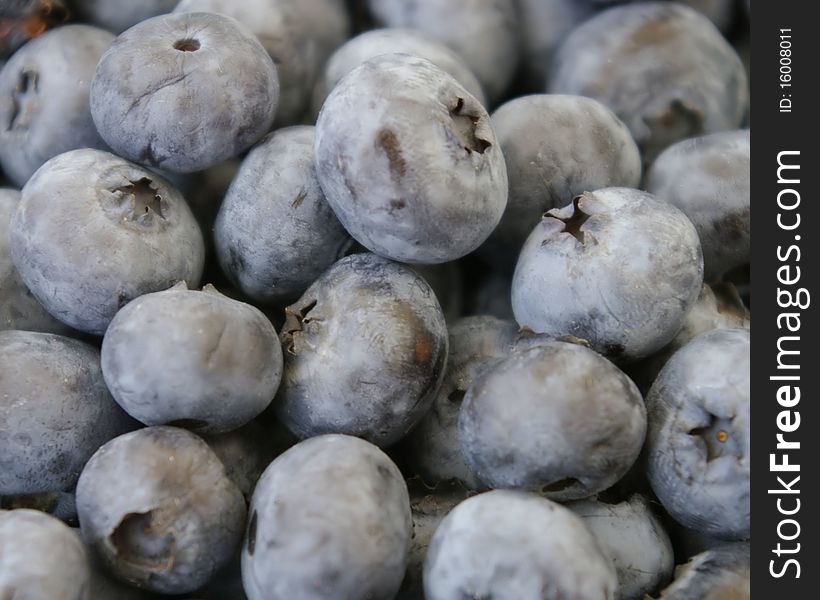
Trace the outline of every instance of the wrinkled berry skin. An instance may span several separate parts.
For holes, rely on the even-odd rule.
[[[109,32],[87,25],[68,25],[47,32],[31,41],[13,55],[0,72],[0,163],[7,176],[21,188],[35,171],[49,159],[64,152],[78,148],[107,149],[93,123],[89,106],[89,94],[90,84],[98,61],[115,38]]]
[[[750,332],[743,329],[718,329],[698,336],[674,355],[659,374],[646,399],[649,423],[646,449],[648,477],[654,491],[666,510],[681,524],[718,538],[730,540],[748,539],[750,530]]]
[[[228,477],[222,463],[202,439],[185,430],[173,427],[148,427],[119,437],[106,444],[89,460],[77,484],[77,506],[83,537],[95,551],[110,572],[133,585],[164,594],[186,593],[199,588],[221,567],[229,561],[240,542],[246,514],[244,499],[240,491]]]
[[[368,5],[377,22],[388,27],[410,28],[420,30],[451,47],[466,63],[479,80],[490,102],[495,102],[503,95],[512,80],[519,58],[519,20],[514,0],[419,0],[409,3],[404,0],[368,0]]]
[[[569,35],[556,56],[549,88],[552,93],[578,94],[595,98],[611,108],[630,129],[648,165],[666,147],[679,140],[701,134],[736,129],[742,124],[749,98],[748,82],[741,62],[736,53],[710,21],[698,12],[676,2],[647,2],[620,6],[604,11],[581,24]]]
[[[94,23],[112,32],[119,33],[149,18],[172,11],[179,0],[73,0],[72,5],[80,18]]]
[[[164,15],[145,20],[120,35],[101,58],[91,85],[90,100],[92,117],[101,136],[118,155],[146,166],[183,173],[201,170],[235,156],[252,145],[270,129],[278,103],[279,83],[275,65],[257,38],[234,19],[211,13],[183,13]]]
[[[689,217],[698,231],[704,255],[704,277],[707,282],[715,282],[726,272],[750,263],[750,197],[751,191],[750,130],[731,131],[680,141],[666,150],[657,158],[648,174],[646,188],[652,194],[675,205]]]
[[[0,188],[0,330],[17,330],[36,331],[66,335],[71,329],[50,315],[36,299],[24,284],[12,262],[10,247],[10,223],[20,201],[20,192],[10,188]]]
[[[507,256],[507,263],[514,263],[523,243],[546,211],[564,206],[581,193],[608,187],[638,187],[641,175],[640,153],[626,126],[607,108],[595,100],[578,96],[550,95],[541,94],[516,98],[502,105],[492,115],[492,124],[505,159],[509,184],[509,193],[507,207],[501,221],[483,250],[490,259]]]
[[[382,451],[366,441],[343,435],[324,435],[303,441],[281,455],[264,472],[253,495],[248,528],[242,553],[242,575],[248,600],[273,600],[341,598],[360,600],[393,598],[398,590],[406,569],[412,533],[412,523],[408,490],[400,471]]]
[[[474,250],[488,237],[501,218],[507,199],[506,167],[487,114],[477,100],[454,78],[425,59],[402,54],[389,54],[370,59],[349,73],[331,92],[320,113],[316,127],[317,174],[326,198],[349,233],[366,248],[385,257],[402,262],[429,264],[455,260]]]
[[[100,368],[99,352],[91,346],[76,340],[51,334],[17,331],[0,331],[0,495],[15,495],[72,490],[86,461],[103,443],[134,428],[135,424],[114,402],[105,385]]]
[[[565,342],[529,339],[515,352],[484,370],[469,388],[462,404],[458,424],[459,438],[466,463],[479,479],[494,488],[517,488],[539,492],[557,501],[585,498],[610,487],[622,477],[637,459],[644,441],[646,429],[646,413],[640,393],[634,383],[613,364],[584,346]]]
[[[317,81],[313,96],[314,113],[318,112],[330,92],[345,75],[366,61],[382,54],[397,53],[414,55],[428,60],[452,76],[482,104],[486,105],[484,94],[480,83],[461,57],[447,46],[421,31],[411,29],[393,28],[386,28],[367,31],[353,38],[336,50],[325,65],[323,74]]]
[[[9,599],[34,600],[98,600],[91,596],[91,576],[88,553],[80,540],[70,528],[58,520],[41,512],[26,509],[0,511],[0,597]]]
[[[669,342],[681,329],[686,315],[702,290],[703,260],[696,230],[687,217],[677,208],[645,192],[626,188],[608,188],[579,196],[568,206],[548,212],[527,239],[519,257],[512,283],[512,305],[518,324],[537,332],[559,336],[570,335],[587,341],[595,350],[615,359],[626,362],[651,354]]]
[[[204,244],[202,234],[185,200],[167,181],[153,173],[106,152],[82,149],[58,155],[40,168],[23,189],[21,202],[11,224],[11,252],[14,263],[23,281],[49,313],[68,325],[85,332],[102,335],[117,310],[139,295],[168,288],[183,280],[193,287],[198,286],[204,263]]]
[[[350,239],[325,198],[316,176],[314,145],[315,131],[313,127],[301,126],[278,130],[264,138],[244,159],[223,200],[214,229],[217,254],[222,269],[243,293],[260,303],[293,302],[329,267],[340,258],[349,245]]]
[[[621,600],[648,597],[671,579],[675,561],[672,543],[657,517],[653,514],[648,499],[635,493],[628,500],[615,504],[592,499],[578,501],[567,504],[568,508],[581,517],[615,567],[618,578],[618,590],[614,598]]]
[[[285,362],[281,386],[276,401],[276,415],[298,437],[303,438],[325,433],[343,433],[362,437],[380,446],[386,446],[402,438],[429,409],[444,374],[448,347],[446,323],[438,302],[430,286],[411,269],[369,253],[351,255],[339,261],[314,282],[300,300],[286,309],[287,319],[281,333]]]
[[[751,573],[750,568],[750,545],[746,543],[731,543],[709,550],[697,555],[676,570],[675,580],[658,596],[658,600],[692,600],[704,598],[729,598],[746,599],[750,598]]]
[[[133,417],[147,425],[174,424],[201,433],[223,433],[240,427],[261,413],[273,399],[281,379],[282,354],[276,331],[266,316],[253,306],[224,296],[209,284],[202,291],[188,290],[183,283],[169,290],[144,295],[134,300],[119,311],[106,331],[102,346],[102,370],[109,389],[120,406]]]
[[[450,327],[448,364],[444,379],[436,395],[431,408],[408,436],[407,441],[410,458],[416,471],[421,475],[426,483],[434,486],[443,481],[457,479],[473,489],[479,489],[483,487],[465,463],[458,437],[458,417],[463,398],[469,387],[483,369],[508,353],[511,348],[518,328],[516,323],[486,316],[475,316],[461,319]]]
[[[433,536],[424,566],[424,590],[426,600],[460,600],[466,598],[507,598],[519,600],[559,600],[565,598],[584,600],[614,600],[617,587],[615,570],[581,519],[559,504],[533,494],[507,490],[497,490],[477,495],[462,502],[445,517]]]

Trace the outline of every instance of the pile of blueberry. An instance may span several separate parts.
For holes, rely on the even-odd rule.
[[[0,597],[27,600],[391,600],[608,600],[748,598],[750,518],[750,158],[748,50],[750,3],[737,0],[8,0],[0,3],[0,338]]]

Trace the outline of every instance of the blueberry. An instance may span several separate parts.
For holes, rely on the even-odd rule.
[[[48,313],[25,286],[12,262],[10,246],[10,225],[12,217],[17,208],[21,195],[19,191],[8,188],[0,188],[0,330],[10,329],[36,331],[59,334],[68,334],[70,329]]]
[[[742,329],[718,329],[699,335],[674,355],[662,370],[646,398],[649,423],[646,448],[648,477],[654,491],[665,508],[679,523],[722,539],[747,539],[750,532],[750,333]]]
[[[8,177],[22,187],[35,171],[50,158],[67,151],[85,147],[105,149],[105,145],[95,129],[89,106],[89,88],[97,63],[114,38],[108,31],[85,25],[70,25],[51,30],[33,40],[17,51],[0,72],[0,162]]]
[[[214,231],[217,254],[222,268],[232,281],[249,297],[264,303],[292,301],[299,297],[315,279],[339,258],[348,247],[350,239],[325,198],[316,176],[314,145],[315,132],[313,127],[302,126],[279,130],[265,138],[248,154],[230,185],[217,218]]]
[[[0,331],[0,495],[12,495],[67,491],[72,489],[86,461],[103,443],[133,428],[134,424],[112,399],[104,383],[99,364],[99,352],[91,346],[79,341],[51,334],[17,331]]]
[[[203,433],[223,433],[240,427],[261,413],[273,399],[281,379],[282,354],[275,329],[266,316],[253,306],[224,296],[211,286],[205,286],[201,292],[187,289],[182,283],[169,290],[144,295],[134,300],[117,313],[107,330],[102,345],[102,368],[106,383],[114,398],[131,416],[148,425],[175,425]]]
[[[447,46],[421,31],[398,28],[385,28],[365,32],[353,38],[337,49],[325,65],[323,74],[317,81],[313,94],[314,111],[316,114],[330,92],[344,76],[363,63],[382,54],[397,53],[414,55],[428,60],[452,76],[483,105],[486,101],[480,84],[463,59]]]
[[[344,435],[324,435],[301,442],[280,456],[268,467],[257,485],[250,508],[250,518],[242,554],[242,571],[246,594],[250,600],[345,598],[351,600],[375,598],[394,598],[405,572],[412,531],[411,512],[407,488],[399,470],[383,452],[368,442]]]
[[[284,371],[276,406],[277,415],[290,430],[302,438],[324,433],[343,433],[359,436],[381,446],[389,445],[404,436],[429,408],[444,374],[448,346],[446,324],[439,304],[430,286],[411,269],[365,252],[341,259],[311,285],[300,300],[286,309],[287,319],[281,334],[285,358]]]
[[[569,335],[588,341],[595,350],[622,361],[634,360],[652,353],[670,341],[682,327],[686,314],[695,302],[702,287],[703,260],[696,230],[687,217],[677,208],[645,192],[626,188],[608,188],[581,195],[564,208],[549,211],[531,233],[520,254],[512,283],[512,304],[518,324],[537,332],[558,336]]]
[[[122,157],[148,166],[179,172],[190,172],[207,168],[238,154],[252,145],[270,129],[278,103],[279,83],[275,65],[257,38],[235,19],[211,13],[182,13],[157,16],[143,21],[119,36],[101,58],[91,85],[90,101],[93,120],[102,138]]]
[[[486,256],[497,261],[507,255],[505,263],[514,262],[526,238],[547,210],[564,206],[581,193],[608,187],[635,187],[640,183],[641,163],[639,151],[626,126],[605,106],[594,100],[578,96],[546,95],[532,95],[513,99],[500,107],[492,114],[492,124],[505,159],[509,183],[509,194],[507,207],[499,225],[483,249]]]
[[[572,502],[566,506],[581,517],[615,567],[618,578],[618,590],[615,597],[623,600],[648,597],[671,579],[674,565],[673,545],[658,519],[653,515],[648,500],[636,493],[624,502],[613,504],[591,499]]]
[[[40,168],[23,189],[22,198],[11,224],[11,252],[14,263],[23,281],[49,313],[68,325],[89,333],[102,334],[118,309],[137,296],[167,288],[184,279],[192,287],[198,286],[204,263],[204,244],[201,232],[182,196],[161,177],[111,154],[96,150],[82,149],[58,155]]]
[[[220,460],[200,438],[185,430],[172,427],[149,427],[118,437],[101,447],[87,463],[77,485],[77,507],[84,539],[92,546],[108,569],[121,579],[152,591],[168,594],[190,592],[200,587],[231,558],[240,541],[245,520],[245,505],[241,492],[228,477]]]
[[[466,598],[507,598],[519,600],[558,600],[564,598],[584,600],[613,600],[617,586],[615,570],[590,532],[576,515],[558,504],[533,494],[506,490],[498,490],[477,495],[462,502],[447,515],[434,534],[424,566],[424,587],[426,600],[460,600]]]
[[[750,153],[750,130],[723,132],[679,142],[665,150],[656,160],[648,174],[646,188],[649,192],[679,208],[692,220],[698,232],[703,250],[705,279],[709,282],[716,281],[727,272],[750,263],[750,180],[751,176]]]
[[[748,543],[735,543],[725,545],[699,554],[676,570],[676,579],[659,595],[658,600],[699,600],[705,598],[720,598],[744,600],[750,599],[750,547]]]
[[[748,83],[739,58],[717,29],[701,14],[677,2],[648,2],[615,7],[596,15],[579,26],[569,35],[556,56],[549,88],[552,92],[590,96],[609,106],[630,129],[648,164],[666,147],[681,139],[701,134],[734,129],[741,125],[748,100]]]
[[[448,365],[444,379],[435,397],[432,407],[408,436],[407,442],[413,466],[429,485],[435,485],[448,479],[458,479],[474,489],[483,487],[465,463],[458,438],[458,418],[463,399],[469,387],[483,369],[508,353],[512,345],[517,329],[516,323],[485,316],[475,316],[461,319],[450,328]]]
[[[365,247],[388,258],[404,262],[428,264],[454,260],[476,249],[497,225],[507,201],[507,179],[505,165],[486,111],[470,93],[449,75],[425,59],[399,54],[390,54],[370,59],[352,71],[334,88],[323,107],[316,126],[317,175],[329,203],[349,233]]]
[[[309,37],[314,41],[317,58],[317,65],[322,66],[329,56],[350,37],[351,27],[351,20],[345,0],[273,0],[276,4],[297,10],[306,25]]]
[[[140,0],[136,2],[132,0],[73,0],[72,4],[79,18],[96,24],[115,33],[119,33],[151,17],[171,12],[179,0]]]
[[[58,520],[39,511],[21,509],[9,511],[0,511],[0,597],[10,599],[91,600],[89,559],[86,549],[70,528]]]
[[[609,488],[623,476],[636,460],[643,444],[646,428],[646,413],[642,399],[634,383],[613,364],[583,345],[541,339],[535,343],[528,341],[520,349],[485,369],[470,386],[462,404],[458,425],[461,447],[468,465],[479,479],[494,488],[518,488],[540,492],[553,499],[561,501],[584,498]]]
[[[404,0],[368,0],[368,5],[377,22],[388,27],[394,27],[418,29],[446,44],[459,54],[479,80],[490,102],[496,102],[507,89],[515,72],[520,52],[518,35],[519,21],[514,0],[419,0],[409,3]]]

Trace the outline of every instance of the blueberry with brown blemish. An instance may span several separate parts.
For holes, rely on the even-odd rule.
[[[113,439],[97,451],[84,468],[77,485],[77,507],[83,536],[111,573],[132,585],[165,594],[177,594],[190,592],[200,587],[234,556],[241,540],[246,514],[245,502],[239,489],[229,478],[221,461],[200,437],[185,430],[173,427],[148,427]]]
[[[429,409],[444,373],[448,348],[446,323],[440,306],[430,286],[412,269],[369,253],[362,253],[343,258],[316,280],[298,301],[286,309],[287,319],[281,333],[284,357],[284,369],[281,386],[274,405],[278,418],[297,436],[303,438],[325,433],[342,433],[362,437],[380,446],[390,445],[406,435]]]
[[[101,336],[114,315],[126,302],[143,294],[166,289],[181,281],[197,287],[204,265],[204,243],[202,234],[184,198],[163,177],[109,153],[90,149],[81,149],[62,154],[48,161],[27,183],[11,225],[11,255],[18,272],[26,285],[51,315],[74,328]]]
[[[683,525],[720,539],[733,540],[748,539],[750,530],[750,332],[744,329],[718,329],[699,335],[673,355],[658,376],[647,397],[649,424],[646,449],[648,478],[661,503],[674,519]]]
[[[316,125],[317,174],[325,196],[349,234],[366,248],[390,259],[408,263],[431,264],[455,260],[477,248],[497,225],[507,201],[507,180],[505,164],[486,111],[474,97],[450,75],[427,60],[404,54],[389,54],[370,59],[352,71],[336,86],[325,102]]]

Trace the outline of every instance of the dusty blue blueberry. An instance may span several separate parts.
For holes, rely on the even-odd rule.
[[[597,101],[579,96],[547,95],[542,94],[516,98],[502,105],[492,115],[492,124],[505,159],[509,184],[508,204],[501,221],[483,249],[485,256],[510,268],[515,261],[525,240],[547,210],[564,206],[584,192],[610,187],[635,187],[640,183],[641,161],[639,151],[626,126],[607,108]]]
[[[72,5],[79,18],[96,24],[115,33],[119,33],[151,17],[171,12],[179,0],[72,0]]]
[[[697,233],[691,222],[679,209],[645,192],[626,188],[608,188],[579,196],[564,208],[549,211],[531,233],[520,254],[512,282],[512,304],[519,326],[556,336],[570,335],[587,341],[595,350],[615,359],[629,361],[648,355],[664,346],[677,334],[702,288],[703,260]]]
[[[407,487],[399,469],[379,448],[363,440],[343,435],[324,435],[301,442],[280,456],[268,467],[257,485],[250,508],[250,517],[242,555],[242,572],[246,595],[251,600],[274,600],[342,598],[356,600],[393,598],[398,590],[406,569],[412,533],[411,511]]]
[[[0,188],[0,330],[11,329],[46,332],[66,335],[70,332],[70,328],[50,315],[35,298],[23,282],[12,262],[10,246],[10,222],[20,200],[20,192],[10,188]]]
[[[595,499],[582,500],[570,503],[566,506],[580,517],[598,541],[605,555],[613,562],[618,578],[618,588],[615,599],[626,600],[648,597],[671,580],[675,562],[672,544],[669,537],[658,519],[652,512],[649,501],[641,495],[634,494],[628,500],[615,504]]]
[[[481,104],[453,77],[425,59],[403,54],[389,54],[370,59],[349,73],[332,91],[323,107],[316,125],[317,174],[326,198],[349,233],[364,246],[377,254],[403,262],[427,264],[446,262],[468,254],[486,240],[500,219],[507,201],[507,169],[488,116]]]
[[[204,169],[237,155],[252,145],[270,129],[278,105],[279,85],[276,67],[265,49],[253,34],[233,18],[210,13],[183,13],[163,15],[143,21],[119,36],[101,58],[91,84],[90,101],[93,120],[102,138],[120,156],[145,165],[177,172],[190,172]]]
[[[243,293],[260,303],[290,302],[299,297],[316,278],[342,256],[350,243],[350,237],[340,223],[325,198],[316,175],[314,147],[314,127],[302,126],[279,130],[263,139],[244,159],[223,200],[214,228],[216,250],[222,269]]]
[[[104,443],[136,425],[114,402],[105,385],[100,368],[100,353],[92,346],[76,340],[51,334],[19,331],[0,331],[0,496],[66,491],[72,490],[86,461]]]
[[[519,20],[514,0],[419,0],[409,3],[404,0],[368,0],[368,5],[377,22],[385,26],[418,29],[449,46],[462,57],[467,65],[478,78],[490,102],[496,102],[510,85],[519,60]]]
[[[369,253],[351,255],[339,261],[314,282],[296,303],[286,308],[287,319],[281,333],[285,362],[281,386],[276,401],[276,412],[281,421],[298,436],[303,438],[324,433],[344,433],[362,437],[380,446],[386,446],[402,438],[430,408],[444,373],[448,347],[446,323],[439,304],[430,286],[411,269]]]
[[[647,2],[615,7],[590,18],[575,29],[568,37],[556,55],[549,87],[551,92],[590,96],[608,105],[630,129],[648,164],[666,147],[679,140],[701,134],[739,128],[744,116],[749,95],[747,78],[737,54],[710,21],[701,14],[677,2]]]
[[[733,540],[749,538],[750,529],[750,333],[743,329],[717,329],[698,336],[674,355],[659,374],[647,397],[649,423],[646,448],[648,477],[654,491],[666,510],[681,524],[719,538]]]
[[[220,460],[201,438],[185,430],[173,427],[148,427],[116,438],[100,448],[88,462],[77,484],[77,506],[83,537],[95,551],[110,572],[133,585],[165,594],[190,592],[200,587],[231,559],[241,540],[246,514],[245,502],[240,491],[227,475]]]
[[[109,32],[87,25],[69,25],[51,30],[33,40],[17,51],[0,72],[0,163],[8,177],[19,186],[23,186],[33,173],[49,159],[61,153],[78,148],[106,148],[93,123],[89,105],[89,90],[97,62],[115,38]]]
[[[421,31],[401,28],[386,28],[367,31],[351,39],[335,51],[325,65],[323,74],[318,78],[313,94],[313,107],[316,114],[332,89],[352,70],[368,60],[382,54],[397,53],[414,55],[428,60],[452,76],[484,106],[486,103],[481,85],[462,58],[447,46]]]
[[[746,543],[734,543],[721,546],[704,552],[694,557],[676,570],[675,580],[658,596],[658,600],[698,600],[706,598],[748,600],[750,596],[751,573],[750,568],[750,545]]]
[[[116,312],[130,300],[146,293],[166,289],[183,280],[193,287],[198,286],[204,263],[204,244],[201,232],[183,197],[164,179],[145,169],[106,152],[82,149],[58,155],[40,168],[23,189],[22,198],[11,224],[11,252],[13,261],[23,281],[48,312],[63,322],[82,331],[102,335]]]
[[[320,68],[330,55],[349,38],[352,26],[347,3],[343,0],[270,0],[277,5],[298,11],[306,26],[307,35],[314,40],[317,54],[317,63]]]
[[[684,212],[695,225],[702,245],[704,260],[704,276],[707,282],[716,281],[727,272],[750,263],[750,203],[751,187],[750,130],[729,131],[682,141],[668,148],[657,158],[647,176],[646,189],[660,199],[668,201]]]
[[[70,528],[55,518],[35,510],[20,509],[0,512],[0,598],[31,600],[97,600],[91,593],[91,576],[88,553],[82,542]]]
[[[140,296],[117,313],[106,331],[102,346],[102,371],[109,389],[120,406],[133,417],[148,425],[174,425],[191,429],[199,433],[223,433],[240,427],[261,413],[273,399],[280,382],[282,370],[282,354],[276,331],[266,316],[255,307],[220,294],[213,286],[207,285],[202,291],[188,290],[183,282],[171,289]]]
[[[436,395],[431,408],[409,435],[407,439],[408,451],[414,470],[420,474],[427,483],[434,486],[449,479],[458,479],[470,487],[479,489],[483,486],[466,465],[458,438],[458,418],[463,399],[469,387],[483,369],[509,353],[518,328],[514,322],[485,316],[474,316],[460,319],[449,330],[449,353],[446,374]]]
[[[559,600],[565,598],[581,600],[614,600],[617,587],[615,570],[598,543],[579,517],[559,504],[533,494],[508,490],[497,490],[477,495],[462,502],[445,517],[434,534],[424,566],[424,590],[426,600],[461,600],[467,598],[507,598],[519,600]]]
[[[516,488],[539,491],[550,498],[560,501],[584,498],[609,488],[619,480],[635,462],[643,445],[646,429],[646,411],[638,388],[624,373],[600,355],[581,345],[559,341],[525,340],[520,349],[489,366],[470,384],[459,414],[458,431],[463,454],[470,469],[481,481],[494,488]]]

